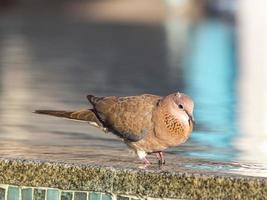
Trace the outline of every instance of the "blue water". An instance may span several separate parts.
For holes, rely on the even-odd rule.
[[[209,147],[218,149],[218,151],[212,152],[213,151],[205,152],[200,151],[188,153],[191,155],[211,158],[215,159],[232,160],[239,155],[238,154],[231,142],[237,135],[236,120],[235,112],[236,106],[236,90],[235,86],[237,77],[237,50],[235,45],[236,37],[234,26],[218,21],[205,21],[196,26],[190,35],[189,39],[191,42],[187,51],[191,53],[185,59],[185,63],[186,91],[192,96],[195,101],[196,106],[195,113],[198,123],[205,127],[197,129],[196,134],[192,134],[192,140]],[[221,148],[227,150],[224,154],[219,154]]]

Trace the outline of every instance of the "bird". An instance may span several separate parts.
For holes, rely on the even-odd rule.
[[[87,98],[92,108],[84,109],[75,111],[53,110],[35,110],[35,113],[39,114],[43,114],[89,122],[87,123],[98,128],[107,133],[110,132],[116,135],[124,141],[129,148],[133,150],[141,161],[146,165],[151,164],[147,157],[148,154],[155,153],[159,165],[165,164],[165,160],[163,152],[168,148],[177,146],[187,141],[193,129],[195,123],[193,115],[194,103],[190,96],[180,92],[176,92],[165,96],[160,96],[152,94],[144,94],[133,96],[101,96],[87,95]]]

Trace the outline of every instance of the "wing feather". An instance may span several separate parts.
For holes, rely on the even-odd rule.
[[[102,97],[98,99],[94,99],[94,108],[99,116],[107,127],[115,134],[127,140],[134,141],[138,141],[145,137],[149,131],[153,130],[153,124],[152,119],[153,111],[156,107],[158,102],[161,98],[160,96],[146,94],[141,96],[119,97]]]

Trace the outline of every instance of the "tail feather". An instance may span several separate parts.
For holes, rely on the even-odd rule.
[[[73,111],[69,111],[51,110],[36,110],[34,113],[40,114],[51,115],[51,116],[67,118],[76,120],[85,121],[89,122],[90,124],[98,127],[102,127],[103,129],[103,125],[97,117],[93,110],[89,109],[90,110],[86,109],[87,110]]]

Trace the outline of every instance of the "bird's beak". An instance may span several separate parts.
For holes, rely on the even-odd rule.
[[[190,114],[185,110],[186,114],[188,115],[189,119],[193,124],[194,126],[195,124],[194,116]]]
[[[195,126],[195,120],[193,115],[189,115],[189,117]]]

